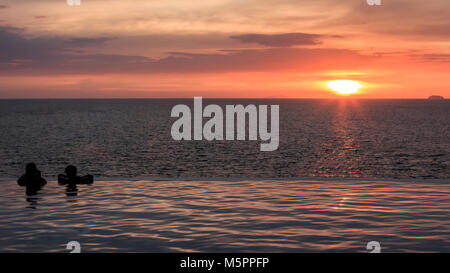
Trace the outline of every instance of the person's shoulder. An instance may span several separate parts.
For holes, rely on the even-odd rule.
[[[17,181],[17,183],[21,186],[25,186],[27,182],[27,177],[24,175],[20,177]]]
[[[41,177],[40,176],[38,180],[40,185],[42,185],[42,186],[47,184],[47,183],[46,179],[45,179]]]
[[[58,183],[60,184],[64,184],[68,183],[69,179],[68,178],[65,174],[59,174],[58,177]]]
[[[20,186],[26,186],[31,184],[35,185],[39,185],[43,186],[43,185],[47,184],[47,181],[43,178],[39,176],[33,177],[31,177],[24,175],[20,177],[17,182]]]

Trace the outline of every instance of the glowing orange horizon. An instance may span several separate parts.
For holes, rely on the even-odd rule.
[[[330,5],[334,0],[307,1],[307,6],[290,1],[267,0],[262,7],[256,0],[232,1],[213,0],[209,1],[153,1],[137,0],[132,3],[119,0],[84,1],[80,6],[72,7],[62,2],[46,1],[42,2],[5,0],[0,9],[0,98],[131,98],[192,97],[196,96],[234,98],[333,98],[347,96],[355,98],[426,98],[433,94],[450,98],[450,37],[447,32],[450,20],[446,13],[450,8],[450,1],[440,1],[433,6],[422,0],[410,0],[411,4],[398,9],[395,3],[387,1],[382,7],[350,4],[350,0],[338,5]],[[209,14],[215,14],[213,21]]]

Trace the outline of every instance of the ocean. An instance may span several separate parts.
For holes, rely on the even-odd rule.
[[[172,107],[178,104],[193,105],[193,99],[142,99],[138,100],[0,100],[0,178],[15,178],[22,174],[26,162],[35,162],[46,177],[51,178],[62,172],[67,163],[76,165],[82,173],[89,173],[97,177],[116,178],[294,178],[316,177],[323,178],[372,178],[393,179],[402,178],[435,179],[450,178],[450,100],[438,101],[416,100],[312,100],[204,99],[202,104],[217,104],[223,106],[227,104],[255,104],[280,105],[280,142],[278,150],[271,152],[260,152],[260,141],[174,141],[171,136],[171,127],[176,118],[169,117]]]
[[[0,252],[69,252],[67,244],[74,241],[80,244],[82,252],[368,252],[367,243],[376,242],[383,252],[450,252],[450,137],[450,101],[404,100],[289,100],[218,99],[203,100],[203,104],[253,104],[280,105],[280,142],[278,150],[271,152],[260,152],[260,141],[173,141],[170,131],[175,118],[170,118],[170,110],[177,104],[193,105],[192,99],[164,99],[118,100],[0,100]],[[48,182],[38,193],[30,195],[15,182],[28,162],[35,162]],[[77,165],[80,173],[95,175],[94,185],[79,185],[76,189],[58,185],[55,179],[67,164]]]

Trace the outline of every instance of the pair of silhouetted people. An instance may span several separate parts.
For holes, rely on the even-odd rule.
[[[26,167],[25,174],[18,179],[18,185],[26,187],[26,192],[27,196],[32,196],[37,194],[47,182],[42,176],[35,163],[29,163]],[[92,175],[78,176],[77,173],[77,169],[74,165],[70,165],[65,168],[65,174],[58,174],[58,184],[63,185],[67,185],[67,189],[66,191],[67,195],[76,195],[77,189],[77,184],[91,184],[95,181]]]

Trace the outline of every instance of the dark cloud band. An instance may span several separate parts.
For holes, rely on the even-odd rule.
[[[318,34],[296,33],[286,33],[284,34],[247,34],[232,36],[230,38],[238,40],[243,43],[253,43],[265,46],[274,47],[288,47],[302,45],[313,45],[320,44],[319,39],[323,36]]]

